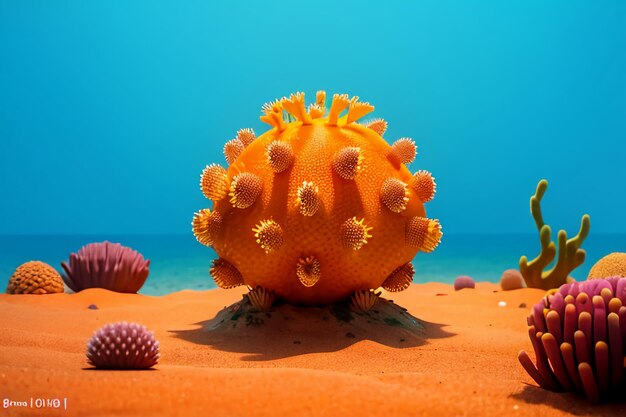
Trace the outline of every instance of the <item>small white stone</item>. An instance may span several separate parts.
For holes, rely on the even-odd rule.
[[[507,305],[508,304],[504,301],[500,301],[498,304],[499,307],[506,307]]]

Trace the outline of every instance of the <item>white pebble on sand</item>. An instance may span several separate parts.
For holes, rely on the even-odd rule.
[[[506,307],[507,303],[504,301],[500,301],[498,304],[499,307]]]

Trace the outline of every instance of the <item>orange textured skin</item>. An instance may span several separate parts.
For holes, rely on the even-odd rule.
[[[381,136],[387,125],[382,118],[364,125],[353,123],[375,108],[347,95],[334,95],[327,117],[321,117],[326,113],[325,92],[320,91],[307,112],[302,92],[264,105],[261,120],[274,127],[257,138],[251,129],[244,129],[250,139],[236,157],[226,154],[230,166],[226,171],[214,165],[206,167],[201,180],[203,194],[214,201],[213,210],[204,209],[196,214],[192,223],[198,242],[212,246],[219,256],[210,271],[217,284],[225,289],[244,284],[253,289],[261,288],[292,304],[315,305],[337,302],[363,290],[367,291],[381,287],[398,292],[412,279],[413,268],[406,266],[418,251],[431,252],[442,237],[438,221],[425,218],[424,201],[420,201],[420,187],[409,187],[414,177],[404,164],[413,161],[415,144],[408,138],[397,141],[394,149]],[[398,141],[412,146],[410,158],[398,158]],[[383,184],[390,179],[402,181],[391,190]],[[402,286],[398,284],[397,270],[407,271]],[[221,223],[210,223],[211,218],[221,218]],[[433,182],[429,173],[423,180]],[[402,184],[407,193],[402,197]],[[230,188],[227,196],[223,187]]]
[[[392,163],[387,156],[390,146],[374,131],[356,124],[341,127],[325,125],[327,119],[314,119],[312,126],[293,121],[283,132],[268,131],[249,145],[228,169],[228,181],[241,172],[250,172],[264,179],[261,198],[249,209],[234,209],[227,199],[219,200],[214,209],[221,213],[225,225],[220,238],[214,245],[216,252],[237,267],[250,287],[260,286],[271,289],[280,297],[292,303],[313,304],[333,302],[347,297],[357,290],[380,287],[385,278],[400,265],[409,262],[415,255],[418,249],[404,244],[405,222],[411,216],[425,216],[423,204],[411,193],[406,211],[399,214],[391,212],[380,202],[380,188],[386,179],[392,177],[408,183],[413,176],[404,165]],[[333,154],[347,146],[360,146],[363,157],[363,167],[354,180],[344,180],[332,171]],[[372,228],[372,237],[359,251],[343,248],[339,231],[343,222],[354,216],[365,219],[365,223]],[[261,219],[271,219],[280,224],[284,232],[284,242],[280,249],[267,255],[256,242],[252,230]],[[265,150],[272,140],[288,141],[292,146],[296,157],[292,166],[283,172],[276,174],[268,167]],[[301,215],[295,202],[297,190],[304,180],[313,182],[318,188],[322,204],[317,213],[310,217]],[[296,274],[296,268],[299,258],[314,255],[321,262],[321,279],[314,287],[306,287],[300,284]]]
[[[6,292],[9,294],[43,294],[60,293],[64,292],[64,285],[60,275],[52,266],[40,261],[29,261],[19,266],[10,278],[8,284]]]

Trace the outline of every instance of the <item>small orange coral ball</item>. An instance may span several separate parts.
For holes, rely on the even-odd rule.
[[[526,287],[526,285],[523,277],[519,271],[515,269],[509,269],[504,271],[501,277],[500,282],[500,286],[503,291],[508,291],[520,289]]]
[[[613,276],[626,277],[626,253],[615,252],[605,256],[593,265],[588,275],[588,279],[599,279],[613,277]]]
[[[64,292],[64,285],[60,274],[51,266],[43,262],[37,261],[29,261],[18,267],[9,280],[6,292],[9,294],[41,294],[60,293]]]

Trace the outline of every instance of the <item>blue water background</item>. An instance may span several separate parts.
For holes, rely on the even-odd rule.
[[[198,189],[199,174],[207,163],[224,163],[221,146],[241,128],[252,127],[260,134],[269,128],[258,120],[262,103],[302,90],[310,101],[318,89],[356,95],[376,106],[375,115],[389,120],[388,141],[409,135],[419,146],[419,156],[409,168],[432,170],[439,186],[435,200],[427,205],[428,215],[441,219],[446,234],[532,233],[527,201],[542,177],[551,181],[544,206],[547,222],[572,230],[577,227],[583,212],[591,215],[593,233],[626,233],[624,156],[626,152],[626,1],[521,0],[317,1],[268,1],[68,0],[58,1],[2,0],[0,8],[0,234],[187,234],[193,212],[209,205]]]
[[[61,272],[60,262],[68,259],[69,253],[77,250],[86,243],[108,239],[137,249],[151,261],[150,274],[140,294],[160,295],[185,289],[202,290],[216,287],[208,273],[210,262],[215,256],[214,252],[198,243],[189,235],[68,236],[24,236],[0,237],[0,284],[4,288],[10,275],[19,264],[31,260],[41,260],[54,266]],[[527,255],[530,259],[536,256],[539,246],[538,235],[455,235],[446,236],[436,251],[430,254],[418,254],[414,261],[416,272],[414,282],[421,283],[432,281],[452,283],[458,275],[468,275],[479,281],[497,282],[505,269],[517,267],[520,255]],[[596,260],[613,251],[626,251],[626,235],[607,235],[591,234],[582,247],[587,250],[587,261],[583,266],[575,270],[572,276],[578,280],[585,279],[590,268]]]

